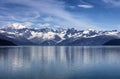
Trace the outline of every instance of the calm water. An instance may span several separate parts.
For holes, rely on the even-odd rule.
[[[34,47],[0,47],[0,79],[120,79],[120,47],[77,47],[56,47],[50,46],[52,47],[47,46],[43,47],[35,46],[37,47],[32,46]]]

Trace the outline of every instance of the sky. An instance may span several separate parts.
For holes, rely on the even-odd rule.
[[[29,26],[35,28],[47,27],[58,28],[73,28],[73,27],[77,29],[97,29],[110,30],[119,29],[120,31],[120,0],[0,0],[0,25],[1,27],[9,25],[15,23],[19,23],[28,27]]]

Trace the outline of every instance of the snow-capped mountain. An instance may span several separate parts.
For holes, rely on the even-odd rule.
[[[77,46],[82,45],[102,45],[110,40],[115,39],[119,39],[120,37],[120,32],[116,31],[118,30],[106,31],[98,31],[90,29],[86,30],[77,30],[73,28],[69,29],[65,29],[59,28],[55,29],[45,28],[38,29],[36,28],[32,29],[34,28],[29,28],[19,24],[13,24],[12,26],[6,27],[0,29],[0,39],[5,39],[11,41],[16,44],[19,45],[79,45]]]

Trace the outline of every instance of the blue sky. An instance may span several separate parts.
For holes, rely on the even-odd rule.
[[[119,29],[120,31],[120,0],[0,0],[0,25],[3,26],[14,23],[21,23],[21,24],[30,26],[35,27],[57,27],[70,28],[74,27],[78,29],[100,29],[109,29],[107,30],[115,29]]]

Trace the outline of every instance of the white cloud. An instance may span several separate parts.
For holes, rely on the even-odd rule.
[[[34,24],[30,22],[26,22],[22,24],[26,27],[30,27]]]
[[[111,5],[111,6],[120,7],[120,0],[101,0],[104,2]]]
[[[42,19],[45,21],[48,22],[54,21],[54,18],[50,16]]]
[[[50,25],[51,24],[47,23],[42,24],[40,23],[36,25],[39,27],[49,27]]]
[[[79,5],[78,6],[78,7],[83,8],[89,9],[90,8],[94,8],[94,6],[92,5],[81,4]]]

